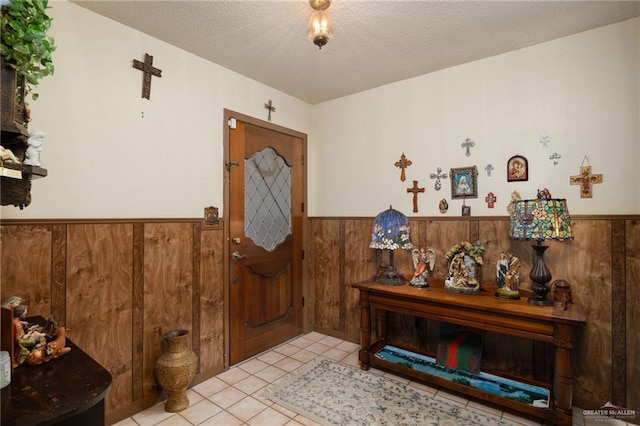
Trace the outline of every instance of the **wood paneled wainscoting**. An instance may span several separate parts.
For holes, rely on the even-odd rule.
[[[640,278],[640,215],[627,216],[573,216],[572,221],[575,239],[567,242],[549,242],[545,257],[554,279],[563,279],[571,283],[574,299],[584,307],[587,325],[575,331],[573,404],[583,408],[599,408],[608,401],[617,405],[640,411]],[[309,241],[307,249],[309,264],[308,278],[314,301],[311,315],[314,329],[355,342],[359,341],[360,308],[358,304],[358,290],[352,288],[351,284],[372,278],[380,261],[388,261],[388,253],[378,253],[369,247],[373,218],[326,218],[309,218]],[[510,251],[522,260],[521,287],[531,288],[529,276],[533,253],[530,242],[508,239],[508,217],[481,217],[429,218],[411,217],[412,243],[418,247],[433,248],[437,254],[434,276],[444,278],[448,272],[444,254],[461,239],[473,242],[479,240],[485,245],[484,264],[480,269],[481,283],[494,283],[498,258],[501,251]],[[486,332],[484,340],[483,368],[515,373],[546,381],[551,373],[552,354],[547,344],[534,343],[523,339]],[[434,321],[396,314],[389,321],[389,334],[403,346],[435,352],[439,327]],[[413,267],[409,251],[398,250],[393,256],[397,270],[411,275]]]
[[[113,374],[113,386],[106,399],[107,423],[114,423],[160,400],[154,377],[155,361],[161,353],[162,334],[178,327],[191,331],[191,346],[200,358],[194,385],[225,370],[226,329],[224,227],[207,225],[200,219],[54,219],[4,220],[1,224],[1,299],[20,294],[29,308],[29,315],[54,316],[58,324],[70,327],[69,338]],[[640,215],[628,216],[573,216],[574,240],[569,242],[550,242],[544,257],[555,279],[565,279],[572,285],[574,298],[583,306],[587,322],[574,341],[574,404],[584,408],[597,408],[607,401],[640,411],[640,309]],[[350,284],[370,278],[387,255],[368,248],[373,217],[309,218],[305,256],[307,272],[304,330],[313,329],[359,343],[360,310],[357,292]],[[501,251],[508,249],[522,260],[522,285],[528,288],[532,254],[530,243],[508,240],[508,217],[410,217],[413,245],[433,248],[437,254],[435,276],[444,278],[447,269],[443,254],[461,240],[480,241],[485,245],[484,264],[480,269],[482,283],[495,280],[495,264]],[[552,359],[546,346],[486,333],[483,366],[523,374],[547,374]],[[438,323],[406,316],[395,316],[389,329],[404,345],[432,350],[437,343]],[[395,253],[395,263],[400,272],[411,273],[413,268],[409,252]]]
[[[30,315],[53,316],[59,326],[70,327],[68,337],[112,374],[114,383],[106,398],[106,420],[109,425],[160,401],[154,373],[155,363],[162,352],[162,339],[165,332],[175,329],[188,329],[191,333],[191,348],[198,354],[199,362],[194,384],[224,371],[224,325],[223,230],[221,226],[212,227],[197,219],[137,220],[35,220],[3,221],[1,226],[2,250],[1,256],[2,300],[14,295],[23,296]]]

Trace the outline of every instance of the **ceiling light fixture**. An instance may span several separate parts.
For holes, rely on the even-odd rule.
[[[309,0],[309,4],[313,10],[309,23],[307,33],[310,40],[321,49],[325,45],[327,44],[329,40],[333,35],[333,31],[331,19],[327,11],[331,3],[331,0]]]

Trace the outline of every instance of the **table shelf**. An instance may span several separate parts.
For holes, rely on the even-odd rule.
[[[544,307],[531,305],[524,300],[510,300],[498,298],[487,292],[476,295],[461,295],[445,291],[441,280],[430,279],[431,286],[427,288],[416,288],[409,286],[390,286],[369,282],[356,283],[352,286],[360,291],[361,323],[361,346],[359,357],[362,369],[366,370],[373,366],[440,386],[508,408],[562,425],[572,425],[572,392],[571,351],[573,347],[573,328],[586,323],[582,308],[576,304],[571,304],[566,311],[557,306]],[[387,311],[442,321],[476,329],[510,335],[553,344],[555,356],[553,383],[545,386],[550,392],[549,405],[546,409],[530,405],[422,372],[391,362],[380,359],[374,355],[388,342],[386,322]],[[371,310],[376,309],[380,317],[376,320],[378,341],[371,343],[372,325]]]

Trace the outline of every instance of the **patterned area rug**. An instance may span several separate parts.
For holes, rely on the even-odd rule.
[[[398,426],[403,425],[425,426],[429,425],[450,426],[511,425],[511,424],[464,408],[437,397],[432,396],[425,392],[356,368],[324,359],[314,362],[295,371],[263,393],[263,396],[286,408],[324,425],[361,425],[365,426],[380,425]]]

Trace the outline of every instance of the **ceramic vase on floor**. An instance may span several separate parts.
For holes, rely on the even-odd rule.
[[[197,356],[187,345],[187,340],[190,333],[188,330],[174,330],[164,334],[164,341],[167,347],[165,351],[158,359],[156,363],[156,375],[159,383],[168,395],[165,405],[165,411],[170,412],[178,412],[186,409],[189,405],[189,401],[186,395],[186,391],[192,380],[195,375],[198,360]]]

